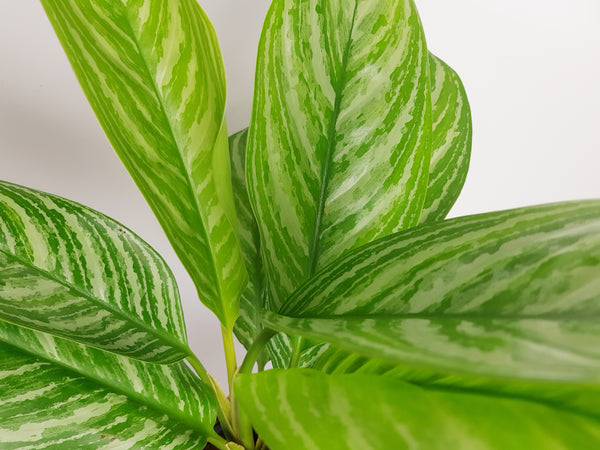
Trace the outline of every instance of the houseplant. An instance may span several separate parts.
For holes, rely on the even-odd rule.
[[[186,346],[176,288],[162,259],[122,225],[68,201],[9,184],[2,184],[2,376],[2,441],[7,445],[41,444],[202,447],[206,438],[220,449],[233,446],[210,430],[218,414],[227,438],[254,448],[250,424],[272,448],[373,448],[398,447],[589,448],[599,441],[597,335],[598,202],[565,203],[437,222],[454,202],[466,173],[471,125],[465,96],[453,72],[427,52],[413,2],[363,2],[350,12],[323,2],[274,2],[266,22],[257,69],[257,90],[249,137],[244,131],[231,137],[233,195],[229,184],[222,67],[212,28],[195,2],[116,2],[43,2],[104,129],[153,208],[198,287],[201,298],[220,318],[228,343],[234,323],[239,337],[250,349],[238,375],[227,343],[232,397],[228,401]],[[256,359],[262,364],[268,357],[274,365],[311,366],[249,374]],[[440,155],[456,158],[453,164],[435,164]],[[200,380],[180,361],[185,356],[194,367]],[[247,139],[248,171],[242,170]],[[257,258],[258,233],[263,257]],[[242,292],[239,320],[236,299]],[[289,333],[271,338],[275,330]],[[250,283],[245,287],[245,265]]]

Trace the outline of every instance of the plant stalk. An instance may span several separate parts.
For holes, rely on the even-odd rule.
[[[234,428],[243,444],[250,450],[255,450],[254,435],[252,425],[249,419],[244,412],[240,410],[239,404],[235,398],[235,392],[231,390],[232,417]],[[254,340],[247,353],[238,371],[240,373],[251,373],[254,366],[262,352],[266,344],[272,336],[276,334],[275,330],[263,329]]]
[[[240,408],[233,392],[231,395],[231,399],[233,422],[234,429],[239,439],[247,450],[255,450],[254,436],[251,423],[245,413]]]
[[[227,441],[220,436],[216,435],[216,437],[214,436],[207,437],[207,441],[214,446],[220,450],[228,450],[227,445]]]
[[[222,336],[226,362],[227,368],[228,380],[228,384],[230,395],[233,391],[233,377],[236,372],[237,368],[237,363],[234,344],[233,337],[233,331],[228,329],[222,325],[221,326]]]
[[[199,377],[205,384],[211,387],[215,395],[217,402],[217,415],[223,429],[227,437],[233,438],[233,428],[231,422],[231,410],[229,402],[227,398],[218,384],[208,373],[200,361],[195,355],[190,355],[186,358]],[[215,443],[214,445],[219,448]]]
[[[255,448],[255,450],[264,450],[265,448],[265,443],[261,437],[260,436],[257,440]]]
[[[276,333],[276,331],[267,328],[262,330],[254,340],[249,349],[239,369],[239,373],[251,373],[254,366],[262,352],[266,344]]]

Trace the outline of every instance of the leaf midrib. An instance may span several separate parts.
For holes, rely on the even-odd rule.
[[[180,351],[185,355],[191,355],[192,353],[188,346],[184,345],[178,341],[172,339],[170,335],[159,330],[151,326],[134,316],[130,316],[120,309],[110,303],[95,297],[93,294],[82,289],[78,286],[70,283],[66,280],[60,278],[50,272],[40,268],[35,265],[30,261],[21,258],[0,248],[0,253],[4,254],[10,260],[12,260],[38,273],[48,279],[55,282],[80,295],[95,305],[108,311],[122,320],[132,323],[149,334],[158,337],[161,341],[166,342],[173,347]],[[71,337],[53,333],[46,331],[42,331],[44,332],[70,341],[77,342]],[[89,342],[84,345],[106,351],[100,347],[94,345]],[[129,356],[132,359],[138,359]],[[5,320],[0,318],[0,321]],[[18,326],[24,327],[19,324]]]
[[[161,95],[155,80],[152,75],[147,61],[140,49],[140,44],[136,37],[132,27],[127,9],[125,8],[126,22],[129,34],[143,63],[143,67],[150,82],[152,90],[158,101],[160,106],[160,113],[166,121],[168,133],[177,150],[177,155],[186,176],[187,183],[186,189],[193,199],[192,203],[195,211],[202,225],[202,233],[207,245],[212,262],[210,270],[213,274],[219,298],[223,301],[223,295],[221,281],[216,270],[215,257],[211,246],[212,242],[208,234],[206,224],[200,208],[199,200],[196,195],[193,189],[192,176],[185,163],[181,150],[179,142],[176,138],[171,121],[166,111],[162,95]],[[220,307],[222,313],[225,317],[226,312],[221,303],[217,302],[215,306]],[[184,7],[188,13],[186,3],[182,3],[183,9]],[[212,145],[214,146],[218,137],[218,132]],[[224,119],[222,116],[221,127],[223,126]]]
[[[317,208],[317,212],[309,254],[309,264],[307,278],[312,277],[316,271],[320,252],[320,239],[322,220],[324,212],[326,197],[326,192],[328,187],[330,166],[336,145],[335,139],[337,123],[341,110],[341,104],[343,91],[345,86],[348,62],[358,5],[358,0],[355,0],[354,8],[348,37],[345,46],[340,69],[339,81],[335,87],[335,94],[334,107],[328,130],[328,146],[324,165],[321,174],[321,188]]]

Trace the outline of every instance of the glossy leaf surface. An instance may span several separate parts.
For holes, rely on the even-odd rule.
[[[191,430],[195,430],[206,436],[211,434],[216,415],[214,398],[211,389],[198,380],[184,362],[165,365],[147,363],[92,348],[67,340],[0,321],[0,347],[5,350],[4,359],[0,358],[1,413],[0,428],[20,407],[23,412],[11,420],[11,425],[3,430],[20,428],[29,423],[31,430],[42,431],[46,419],[49,427],[54,427],[54,419],[59,419],[61,413],[66,413],[70,407],[57,406],[45,393],[53,391],[60,400],[62,391],[61,382],[67,379],[81,379],[82,386],[94,386],[93,391],[111,393],[125,398],[116,404],[129,404],[122,411],[135,411],[136,404],[154,412],[148,415],[148,419],[159,413],[158,417],[168,415],[170,419]],[[19,397],[17,391],[26,391],[29,381],[39,386],[39,391],[33,389],[30,396]],[[75,436],[84,430],[75,428],[71,430],[65,428],[64,432]],[[94,393],[84,389],[78,397],[85,398]],[[131,414],[132,420],[138,420],[142,415]],[[3,433],[0,429],[0,442],[5,443]],[[52,410],[53,405],[59,412],[53,415]],[[26,375],[21,379],[14,373]],[[22,361],[23,366],[19,367],[17,361]],[[9,364],[10,359],[16,362]]]
[[[3,448],[77,448],[91,449],[104,448],[153,448],[202,449],[207,441],[201,434],[171,419],[162,412],[154,410],[63,368],[59,365],[54,365],[4,346],[0,350],[0,439]]]
[[[541,404],[510,398],[429,390],[384,377],[357,375],[328,375],[309,370],[293,369],[288,371],[276,370],[238,376],[236,380],[236,392],[243,409],[256,420],[254,425],[271,450],[329,449],[333,450],[368,449],[529,449],[533,450],[594,448],[600,445],[600,421],[566,412]]]
[[[257,69],[257,83],[248,140],[247,175],[251,201],[258,220],[269,292],[268,309],[276,310],[295,289],[319,269],[345,251],[387,234],[417,224],[426,191],[430,153],[431,126],[427,52],[420,21],[412,1],[309,1],[275,0],[268,12],[259,46]]]
[[[598,300],[600,291],[600,201],[582,201],[546,205],[471,216],[419,227],[384,238],[350,253],[325,269],[293,295],[281,311],[290,317],[267,313],[265,323],[277,330],[323,340],[355,352],[400,364],[449,372],[517,378],[600,382],[600,313]]]
[[[239,226],[240,243],[244,260],[248,274],[248,283],[240,299],[240,315],[235,324],[234,330],[239,341],[248,348],[260,330],[260,312],[263,306],[263,294],[264,278],[260,253],[260,238],[257,224],[251,207],[246,184],[245,168],[246,148],[248,129],[244,129],[229,137],[231,164],[231,169],[234,198]]]
[[[309,367],[325,373],[338,374],[347,374],[354,373],[366,375],[377,375],[393,378],[428,388],[498,396],[498,395],[532,400],[565,410],[594,417],[600,420],[600,383],[596,382],[581,383],[576,381],[570,384],[563,381],[541,380],[530,381],[513,379],[509,381],[502,378],[447,374],[419,368],[393,364],[387,361],[367,357],[330,345],[325,348],[319,347],[313,352],[306,352],[301,363],[302,367]]]
[[[91,209],[62,198],[5,182],[0,183],[0,319],[74,340],[138,359],[164,363],[180,360],[189,353],[179,295],[172,273],[159,255],[135,234],[117,222]]]
[[[194,281],[201,300],[230,328],[238,313],[238,300],[246,280],[239,244],[231,184],[226,127],[224,117],[226,90],[221,56],[213,27],[195,0],[178,0],[166,1],[134,0],[125,2],[70,0],[42,0],[44,7],[87,97],[111,143],[153,210],[180,259]]]
[[[444,219],[458,197],[466,178],[469,165],[472,137],[472,126],[470,108],[464,86],[455,71],[438,58],[430,53],[429,60],[432,112],[432,147],[427,194],[420,219],[420,223]]]

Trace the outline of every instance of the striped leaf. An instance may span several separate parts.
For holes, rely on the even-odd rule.
[[[263,277],[262,264],[260,256],[260,238],[256,221],[250,205],[246,183],[245,170],[246,148],[248,129],[245,129],[229,137],[233,191],[239,226],[240,242],[242,253],[248,274],[248,283],[240,299],[240,314],[235,324],[234,329],[237,337],[244,346],[249,347],[256,336],[260,331],[260,312],[263,306]]]
[[[495,376],[526,379],[600,382],[600,277],[600,201],[582,201],[539,206],[472,216],[422,226],[384,238],[350,253],[325,269],[293,295],[282,309],[283,317],[272,312],[265,315],[264,324],[278,330],[327,341],[345,349],[406,366],[427,368],[444,373]]]
[[[76,203],[48,194],[0,181],[0,319],[138,359],[163,363],[180,360],[189,353],[179,295],[172,273],[159,255],[131,231],[108,217]]]
[[[329,1],[319,0],[275,0],[268,12],[259,46],[257,66],[257,83],[248,140],[247,174],[250,197],[258,221],[269,294],[269,309],[276,310],[297,287],[319,269],[347,250],[386,234],[417,224],[426,192],[430,154],[431,122],[427,51],[420,21],[412,0]]]
[[[470,109],[465,90],[459,77],[451,68],[438,58],[430,53],[429,58],[432,111],[432,149],[429,173],[429,185],[420,219],[420,223],[444,219],[458,197],[466,178],[469,165],[472,136],[472,126]]]
[[[174,428],[191,435],[191,430],[204,436],[213,436],[212,426],[216,417],[214,397],[211,390],[194,376],[185,363],[181,362],[168,365],[160,365],[138,361],[0,321],[0,441],[4,444],[11,441],[10,436],[20,441],[17,430],[30,432],[48,444],[54,440],[69,436],[75,438],[86,430],[86,419],[93,419],[94,409],[98,408],[98,422],[95,427],[103,426],[107,428],[120,417],[135,428],[147,421],[149,436],[158,431],[151,422],[166,422],[160,417],[169,416],[168,423],[173,423]],[[95,400],[90,403],[90,417],[69,417],[72,412],[88,403],[86,398],[101,400],[105,396],[119,397],[113,408],[108,404],[94,406]],[[62,397],[70,391],[75,397],[71,407],[69,397]],[[81,393],[71,390],[80,385]],[[85,439],[101,437],[90,434]],[[96,396],[99,392],[104,392],[104,396]],[[141,415],[135,412],[142,407]],[[106,435],[117,434],[106,431]]]
[[[500,379],[491,377],[464,376],[451,374],[444,374],[424,369],[394,364],[378,359],[370,358],[330,345],[325,348],[319,347],[315,352],[305,352],[301,366],[332,374],[347,374],[354,373],[366,375],[377,375],[393,378],[428,388],[480,393],[488,395],[499,395],[532,400],[548,404],[561,409],[592,416],[600,420],[600,383],[567,383],[563,380],[559,381],[537,380],[533,381]]]
[[[121,385],[116,389],[94,378],[30,354],[10,345],[3,345],[0,349],[0,440],[2,449],[43,448],[75,448],[80,449],[115,448],[153,448],[202,449],[206,443],[207,432],[193,422],[191,416],[184,421],[170,415],[168,408],[157,408],[144,402],[144,395],[130,396],[123,391],[137,382],[145,383],[139,389],[150,387],[156,389],[184,381],[182,388],[190,389],[189,397],[193,397],[193,390],[198,390],[189,377],[184,377],[183,364],[171,369],[146,363],[142,366],[130,365],[125,358],[119,356],[117,370],[123,369],[133,379],[130,386]],[[105,352],[91,350],[86,356],[98,356]],[[87,367],[94,371],[93,362],[88,361]],[[149,384],[157,381],[162,383],[156,387]],[[161,368],[158,372],[152,373],[155,368]],[[187,404],[193,408],[198,406]]]
[[[363,375],[329,375],[302,369],[276,370],[238,376],[236,380],[236,395],[243,409],[255,420],[254,425],[271,450],[322,449],[334,450],[397,449],[524,449],[534,450],[563,449],[591,449],[600,447],[600,421],[564,411],[539,403],[510,398],[424,389],[389,378]]]
[[[230,328],[238,314],[238,297],[247,281],[239,246],[230,174],[227,137],[224,113],[226,91],[223,65],[214,29],[195,0],[131,0],[118,2],[107,0],[41,0],[87,97],[111,143],[153,210],[180,259],[194,281],[201,300]]]

